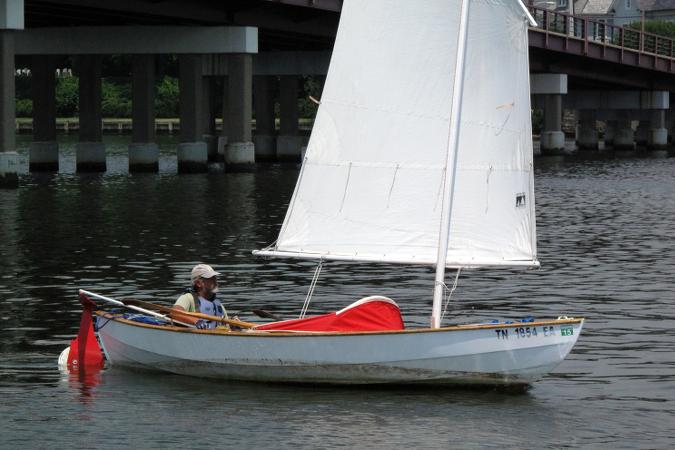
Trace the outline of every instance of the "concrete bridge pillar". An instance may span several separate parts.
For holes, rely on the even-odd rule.
[[[580,110],[580,124],[577,143],[580,150],[585,150],[598,151],[598,134],[596,126],[596,111],[592,110]]]
[[[299,162],[301,157],[301,153],[302,139],[298,132],[298,87],[299,81],[297,76],[293,75],[282,75],[280,78],[280,133],[277,139],[277,157],[280,161]]]
[[[650,133],[651,125],[649,120],[640,119],[638,126],[635,132],[635,141],[638,147],[646,147],[648,143]]]
[[[0,189],[5,187],[12,188],[18,186],[18,156],[16,152],[15,129],[16,118],[15,113],[15,55],[13,31],[0,29]]]
[[[177,154],[179,173],[187,173],[206,172],[208,157],[207,145],[202,139],[202,127],[200,123],[203,108],[202,69],[200,55],[185,54],[179,56],[180,119],[180,141]]]
[[[226,169],[250,165],[255,162],[255,148],[252,138],[252,132],[251,128],[252,114],[253,63],[251,54],[235,54],[229,56],[228,70],[229,76],[228,91],[229,109],[228,107],[229,125],[228,142],[225,154],[225,161]]]
[[[59,158],[58,145],[56,141],[56,111],[55,88],[56,84],[55,73],[56,66],[53,56],[33,56],[31,60],[33,115],[33,140],[29,148],[29,171],[59,171]]]
[[[223,94],[222,101],[223,105],[222,116],[222,123],[221,132],[217,140],[217,154],[216,159],[220,162],[224,162],[228,141],[228,136],[230,127],[229,122],[229,109],[230,105],[229,98],[229,76],[223,76]]]
[[[256,132],[253,139],[255,146],[255,157],[256,161],[274,161],[276,156],[275,117],[274,106],[273,83],[275,77],[265,75],[253,77],[253,84],[256,121]]]
[[[629,111],[617,111],[617,124],[614,137],[614,149],[619,151],[632,150],[634,149],[634,131],[632,127],[631,112]]]
[[[649,148],[658,150],[666,148],[668,143],[668,131],[665,124],[665,110],[661,109],[651,111],[650,130],[648,145]]]
[[[616,120],[610,120],[606,120],[605,124],[605,128],[604,139],[605,147],[609,147],[613,146],[615,133],[616,132],[617,122]]]
[[[565,146],[565,137],[562,131],[562,96],[559,94],[549,94],[545,95],[544,106],[544,130],[541,136],[541,150],[543,155],[559,154],[564,152]]]
[[[76,146],[76,171],[81,172],[104,172],[106,168],[106,158],[105,149],[102,139],[101,90],[101,55],[81,55],[76,58],[76,68],[79,79],[79,141]]]
[[[203,100],[202,105],[203,109],[202,114],[203,121],[202,126],[203,130],[202,139],[207,145],[208,162],[215,162],[218,160],[217,155],[217,143],[218,137],[216,136],[215,125],[215,108],[213,95],[214,87],[214,79],[209,76],[205,76],[202,81],[203,95]]]
[[[158,172],[158,147],[155,141],[155,55],[135,55],[132,60],[132,141],[128,148],[129,156],[129,172]]]

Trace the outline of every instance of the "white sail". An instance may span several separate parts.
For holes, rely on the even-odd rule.
[[[269,255],[436,265],[446,177],[454,169],[446,166],[460,15],[460,0],[428,0],[420,3],[407,0],[345,1],[329,71],[301,174],[275,247],[258,254]],[[518,0],[470,0],[463,103],[446,265],[453,267],[491,265],[536,265],[536,258],[526,10]]]

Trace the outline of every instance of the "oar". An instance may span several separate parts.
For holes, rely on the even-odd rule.
[[[235,319],[230,319],[193,312],[189,312],[181,310],[178,310],[164,306],[138,300],[126,300],[127,304],[135,304],[143,306],[146,308],[152,308],[169,314],[180,315],[203,319],[211,321],[214,321],[231,325],[241,328],[246,328],[248,329],[253,328],[258,325],[253,323],[240,321]]]
[[[155,317],[160,318],[169,322],[174,322],[184,326],[193,328],[196,326],[178,321],[164,315],[142,308],[131,305],[126,304],[120,301],[98,294],[81,289],[80,288],[79,292],[87,296],[91,297],[119,306],[123,307]]]
[[[271,319],[275,321],[282,321],[283,319],[267,311],[258,309],[254,309],[252,310],[251,310],[254,314],[261,318],[267,318]]]

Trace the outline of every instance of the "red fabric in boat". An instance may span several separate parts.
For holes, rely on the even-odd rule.
[[[346,308],[339,314],[335,312],[308,318],[283,321],[257,326],[255,330],[281,330],[337,332],[372,331],[403,330],[404,326],[398,306],[394,303],[381,300],[369,300],[369,301]]]

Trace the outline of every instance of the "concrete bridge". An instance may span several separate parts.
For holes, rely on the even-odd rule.
[[[106,55],[132,55],[132,142],[129,147],[129,171],[157,171],[158,153],[155,138],[154,90],[158,56],[170,54],[178,56],[180,92],[180,143],[177,150],[179,172],[205,171],[208,160],[223,159],[228,170],[261,161],[278,160],[299,161],[303,142],[298,130],[298,80],[301,75],[322,75],[326,73],[342,0],[164,0],[120,0],[113,2],[98,0],[0,0],[0,185],[17,185],[15,144],[14,77],[15,67],[30,67],[33,85],[33,139],[29,153],[30,171],[58,171],[58,150],[55,121],[55,67],[66,55],[74,59],[73,69],[79,77],[79,140],[76,157],[78,171],[105,171],[105,153],[101,137],[101,58]],[[542,135],[542,152],[563,152],[564,140],[561,124],[563,108],[577,110],[580,121],[578,141],[580,148],[598,149],[597,120],[606,121],[605,140],[617,147],[633,147],[636,141],[657,148],[666,146],[670,125],[669,92],[675,91],[674,41],[530,6],[539,26],[530,29],[531,81],[534,105],[545,110],[545,129]],[[223,111],[213,111],[213,82],[217,78],[223,79]],[[275,130],[275,96],[278,91],[280,131]],[[222,131],[216,136],[214,117],[222,116]],[[250,127],[253,110],[257,120],[255,134]],[[640,124],[635,135],[631,122],[639,120]]]

